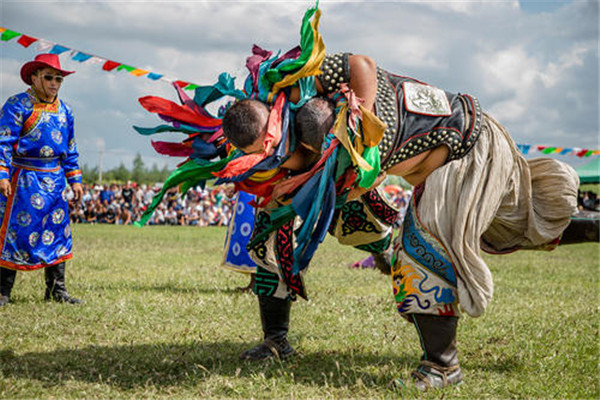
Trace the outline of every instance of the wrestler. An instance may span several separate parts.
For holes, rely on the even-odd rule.
[[[371,58],[359,55],[339,54],[325,57],[316,87],[320,95],[331,95],[348,83],[365,108],[372,111],[388,125],[379,148],[382,169],[385,173],[402,177],[415,188],[401,234],[395,246],[395,262],[392,268],[393,287],[398,311],[417,328],[423,350],[421,361],[413,376],[418,388],[442,387],[463,381],[456,348],[456,331],[461,310],[474,317],[482,315],[491,300],[493,292],[492,276],[479,252],[504,253],[522,249],[552,249],[558,244],[576,209],[578,176],[568,165],[552,159],[525,160],[506,130],[489,115],[482,111],[476,97],[449,93],[411,78],[396,75],[379,68]],[[302,285],[282,273],[290,252],[280,250],[279,236],[285,236],[285,242],[294,242],[292,224],[250,249],[258,266],[256,292],[258,296],[264,335],[264,342],[243,353],[241,358],[254,360],[274,356],[284,357],[295,352],[287,340],[290,305],[296,294],[302,295]],[[269,108],[258,102],[248,101],[255,112],[255,125],[248,126],[251,136],[228,118],[236,113],[236,107],[231,107],[223,118],[224,135],[245,153],[262,152]],[[307,169],[313,160],[296,151],[283,166],[290,169]],[[322,122],[333,113],[331,108],[321,107],[308,113]],[[371,188],[354,188],[352,198],[369,192]],[[570,229],[579,233],[582,227],[571,224]],[[298,94],[292,89],[290,100]],[[259,210],[258,222],[265,210]],[[314,107],[309,101],[303,108]],[[336,233],[338,225],[329,230]],[[296,124],[302,119],[298,113]]]

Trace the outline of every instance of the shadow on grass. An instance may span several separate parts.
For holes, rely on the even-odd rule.
[[[126,390],[152,385],[157,388],[179,385],[197,385],[200,381],[217,375],[227,378],[251,378],[263,373],[266,379],[280,379],[282,369],[293,372],[296,383],[312,385],[346,385],[360,375],[362,381],[375,383],[388,378],[365,371],[373,371],[373,366],[396,364],[400,366],[416,362],[411,357],[401,358],[377,354],[350,352],[331,352],[327,351],[307,354],[300,354],[283,361],[243,362],[239,360],[239,354],[248,348],[249,344],[226,342],[215,343],[196,342],[188,344],[150,344],[115,346],[93,346],[71,349],[67,348],[49,352],[34,352],[18,355],[11,351],[0,351],[0,375],[5,378],[36,380],[46,387],[60,386],[63,381],[72,380],[97,384],[106,384]],[[345,372],[346,378],[340,376],[341,371]],[[352,369],[354,377],[347,376]]]
[[[267,379],[281,379],[282,369],[293,373],[295,382],[299,384],[336,387],[354,384],[358,378],[368,386],[385,385],[395,378],[391,366],[412,369],[418,361],[408,355],[397,356],[351,351],[324,351],[305,354],[301,353],[284,361],[242,362],[238,357],[250,345],[226,341],[217,343],[196,342],[187,344],[149,344],[114,346],[92,346],[76,349],[63,349],[50,352],[34,352],[18,355],[11,351],[0,351],[0,375],[6,378],[38,380],[45,387],[60,386],[66,379],[97,384],[105,384],[125,390],[150,386],[158,389],[178,385],[193,386],[204,380],[218,375],[227,379],[251,378],[261,374]],[[472,367],[505,372],[519,367],[507,360],[508,364],[489,363],[483,362]]]
[[[222,293],[231,294],[242,293],[235,287],[224,287],[226,288],[203,286],[183,286],[178,283],[142,284],[136,284],[117,282],[113,284],[111,283],[104,284],[100,283],[94,285],[94,291],[122,291],[125,289],[129,291],[140,292],[158,292],[171,293],[188,294],[192,293],[201,294],[211,294]]]

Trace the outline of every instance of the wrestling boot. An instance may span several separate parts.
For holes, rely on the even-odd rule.
[[[462,382],[463,377],[458,358],[456,346],[456,334],[458,317],[452,317],[421,314],[411,314],[411,318],[419,335],[422,347],[424,352],[419,365],[415,371],[411,374],[414,380],[414,384],[417,389],[424,391],[431,388],[441,388]]]
[[[83,301],[69,296],[66,289],[65,282],[65,262],[48,267],[45,268],[45,279],[46,283],[45,300],[48,301],[52,300],[58,302],[72,304],[79,304]]]
[[[244,360],[257,361],[272,358],[277,358],[282,359],[291,356],[295,351],[289,343],[286,337],[289,329],[289,322],[291,305],[291,301],[281,299],[269,296],[259,296],[258,297],[261,320],[264,337],[264,341],[258,345],[250,349],[243,352],[239,357]]]
[[[573,244],[587,242],[600,242],[600,219],[584,218],[572,218],[569,224],[563,233],[559,244]]]
[[[391,275],[392,262],[392,255],[393,255],[391,250],[387,250],[382,253],[372,253],[375,264],[375,266],[379,271],[385,275]]]
[[[0,268],[0,306],[4,306],[10,302],[10,297],[16,276],[17,271],[4,268]]]

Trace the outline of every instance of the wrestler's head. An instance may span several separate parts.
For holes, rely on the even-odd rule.
[[[320,97],[315,97],[301,107],[296,116],[295,126],[297,135],[299,142],[312,151],[316,153],[321,153],[321,148],[325,137],[332,127],[335,119],[335,108],[333,103],[326,98]]]
[[[223,118],[222,126],[225,137],[236,147],[245,153],[258,153],[264,151],[264,139],[266,134],[267,124],[269,116],[269,110],[265,104],[259,101],[246,99],[235,103],[227,110]]]

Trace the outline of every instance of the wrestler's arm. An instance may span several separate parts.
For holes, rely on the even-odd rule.
[[[354,91],[355,95],[363,100],[362,105],[368,110],[373,111],[377,88],[377,74],[376,63],[372,58],[362,55],[349,55],[348,59],[350,75],[350,87]],[[301,145],[296,150],[281,167],[293,170],[303,170],[309,165],[308,158],[311,152],[306,149],[304,153]],[[297,102],[300,97],[300,92],[298,87],[293,87],[290,93],[290,101]],[[315,82],[316,89],[318,94],[323,94],[326,92],[317,78]],[[357,197],[368,190],[362,192],[357,191],[352,195]],[[379,184],[383,178],[377,181]]]
[[[370,57],[362,55],[349,55],[348,59],[350,74],[350,87],[359,98],[364,99],[362,104],[368,111],[373,111],[377,89],[377,66],[375,61]],[[300,99],[300,91],[298,87],[292,87],[290,94],[290,100],[295,103]],[[318,78],[315,82],[316,89],[318,94],[322,94],[326,93]]]
[[[377,89],[377,66],[375,61],[370,57],[362,55],[350,55],[348,59],[350,66],[350,86],[356,95],[363,100],[362,106],[373,112]]]

